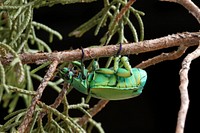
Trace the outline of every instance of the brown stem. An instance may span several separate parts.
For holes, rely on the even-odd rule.
[[[60,104],[62,101],[64,97],[67,93],[67,89],[71,86],[68,84],[64,84],[62,89],[57,98],[55,99],[54,103],[50,105],[52,108],[57,108]],[[47,112],[45,109],[44,112],[41,112],[39,120],[40,119],[42,119],[47,113]]]
[[[36,96],[32,99],[32,102],[29,108],[28,109],[26,114],[21,124],[18,129],[19,133],[24,133],[29,132],[29,126],[30,128],[29,124],[31,123],[33,115],[35,111],[35,109],[37,102],[41,97],[45,88],[46,87],[49,80],[53,77],[53,73],[54,73],[58,64],[58,62],[56,59],[50,66],[47,72],[38,88],[36,92]]]
[[[200,24],[200,9],[190,0],[161,0],[159,1],[163,1],[174,2],[180,4],[186,8],[197,20]]]
[[[143,61],[139,64],[134,67],[145,69],[144,68],[148,67],[152,65],[154,65],[163,61],[170,60],[174,60],[182,56],[185,52],[187,48],[188,47],[182,46],[180,46],[177,51],[176,51],[169,53],[162,53],[162,54],[149,59],[145,61]]]
[[[115,23],[118,23],[119,21],[126,12],[130,7],[136,0],[129,0],[129,2],[121,9],[120,13],[116,16]]]
[[[124,44],[122,45],[122,49],[120,53],[122,55],[138,54],[141,53],[153,51],[166,48],[183,45],[184,46],[191,46],[198,45],[200,38],[200,32],[195,32],[187,33],[189,32],[185,32],[183,33],[179,33],[151,40],[142,41],[137,43],[130,43]],[[49,61],[58,60],[58,62],[68,62],[76,60],[81,60],[82,54],[81,50],[79,49],[75,49],[77,50],[66,51],[47,53],[24,53],[20,55],[19,55],[21,60],[24,64],[35,63],[42,63],[46,61]],[[119,46],[115,45],[107,45],[109,46],[94,47],[84,48],[84,54],[85,52],[84,60],[87,60],[102,57],[108,57],[112,56],[116,54],[119,48]],[[5,59],[0,58],[0,60],[3,64],[7,64],[13,60],[13,58],[3,58]]]
[[[110,100],[100,100],[94,107],[89,110],[89,114],[93,117],[94,116],[104,108],[105,106],[109,101]],[[83,117],[79,119],[78,123],[81,127],[82,126],[89,120],[89,116],[88,115],[84,115]]]
[[[178,115],[176,130],[176,133],[183,133],[184,131],[184,129],[185,121],[188,109],[189,104],[189,100],[188,91],[187,89],[189,81],[188,78],[188,72],[190,68],[191,61],[195,59],[200,56],[200,44],[197,49],[191,53],[186,56],[182,63],[182,67],[179,74],[180,74],[180,86],[179,86],[181,98],[181,105]]]

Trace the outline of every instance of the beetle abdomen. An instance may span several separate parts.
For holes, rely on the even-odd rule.
[[[91,96],[99,99],[114,100],[122,100],[132,98],[137,96],[141,94],[142,92],[143,91],[136,89],[138,88],[132,89],[134,88],[128,89],[130,88],[120,88],[108,87],[106,88],[91,88],[90,93]]]
[[[113,74],[109,75],[99,73],[95,73],[93,78],[90,82],[90,94],[94,97],[101,99],[116,100],[126,99],[135,97],[141,94],[144,86],[146,82],[147,78],[147,74],[144,70],[137,68],[132,68],[132,71],[133,75],[130,75],[132,76],[126,78],[124,77],[118,76]]]

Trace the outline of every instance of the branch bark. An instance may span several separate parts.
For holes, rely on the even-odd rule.
[[[159,0],[161,1],[165,1],[177,3],[183,6],[196,18],[199,23],[200,23],[200,9],[190,0]]]
[[[143,53],[162,49],[176,46],[180,46],[182,45],[187,47],[197,45],[199,44],[200,36],[200,32],[183,32],[185,33],[180,33],[174,34],[159,38],[151,40],[142,41],[137,43],[132,43],[124,44],[122,45],[122,49],[120,53],[122,55],[126,55]],[[26,64],[34,63],[39,64],[48,61],[52,61],[56,60],[60,63],[61,62],[69,62],[77,60],[81,60],[82,54],[81,50],[79,49],[75,49],[77,50],[66,51],[47,53],[24,53],[19,55],[20,58],[23,63]],[[116,54],[119,48],[119,46],[115,45],[107,45],[109,46],[96,47],[92,47],[84,48],[84,54],[85,52],[84,60],[87,60],[102,57],[108,57],[112,56]],[[12,61],[14,57],[9,57],[11,58],[3,58],[5,59],[0,58],[0,60],[3,64],[7,64]]]
[[[36,92],[37,93],[36,95],[32,100],[32,102],[29,108],[28,109],[26,114],[21,124],[18,129],[19,133],[25,133],[29,132],[30,128],[29,130],[30,127],[29,124],[31,123],[33,116],[33,115],[35,111],[36,105],[39,100],[41,97],[45,88],[46,87],[49,80],[53,77],[53,73],[54,73],[58,64],[58,61],[56,60],[50,65],[49,69],[43,79]]]
[[[188,47],[182,46],[180,46],[177,51],[175,51],[168,53],[163,53],[159,55],[149,59],[145,61],[143,61],[139,64],[134,67],[145,69],[144,68],[151,66],[152,64],[154,65],[161,62],[168,60],[173,60],[177,59],[183,55]]]
[[[176,130],[176,133],[183,133],[184,131],[184,127],[187,113],[189,105],[189,100],[188,91],[187,89],[189,81],[188,76],[188,72],[190,68],[191,61],[199,57],[200,55],[200,44],[197,49],[191,53],[186,56],[182,63],[182,67],[179,74],[180,74],[180,84],[179,88],[181,96],[181,105],[178,115]]]
[[[184,131],[185,121],[189,105],[189,100],[188,91],[187,89],[189,81],[188,76],[188,72],[190,67],[191,61],[195,59],[200,56],[200,44],[197,49],[190,54],[188,54],[185,58],[182,63],[182,67],[179,74],[180,74],[180,86],[179,86],[181,97],[181,106],[178,115],[176,130],[176,133],[183,133]],[[196,18],[200,25],[200,9],[190,0],[161,0],[159,1],[164,1],[173,2],[177,3],[183,6]]]

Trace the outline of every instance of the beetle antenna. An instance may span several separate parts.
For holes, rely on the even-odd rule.
[[[119,56],[122,49],[122,45],[121,42],[118,50],[116,56]]]

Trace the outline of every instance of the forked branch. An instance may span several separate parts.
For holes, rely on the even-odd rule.
[[[188,76],[188,72],[190,67],[191,61],[199,57],[200,55],[200,44],[199,47],[194,51],[190,54],[188,54],[185,58],[182,63],[182,67],[179,74],[180,74],[180,86],[179,86],[181,98],[181,106],[178,115],[176,130],[176,133],[183,133],[184,131],[185,122],[188,109],[189,105],[189,101],[188,90],[188,83],[189,81]],[[177,3],[183,6],[196,18],[200,25],[200,9],[190,0],[161,0],[159,1],[164,1],[173,2]]]
[[[191,61],[199,57],[200,55],[200,44],[197,49],[191,53],[187,55],[184,59],[182,63],[182,67],[179,74],[180,74],[180,86],[179,86],[181,97],[181,105],[178,115],[176,131],[176,133],[183,133],[184,131],[184,127],[187,113],[189,105],[188,87],[189,80],[188,77],[188,72],[190,68]]]
[[[134,67],[145,69],[144,68],[151,66],[152,64],[154,65],[161,62],[168,60],[173,60],[177,59],[182,56],[185,52],[187,48],[186,46],[180,46],[177,51],[175,51],[168,53],[163,53],[159,55],[149,59],[145,61],[143,61],[139,64]]]
[[[183,6],[196,18],[199,23],[200,23],[200,9],[190,0],[161,0],[159,1],[164,1],[173,2],[177,3]]]

